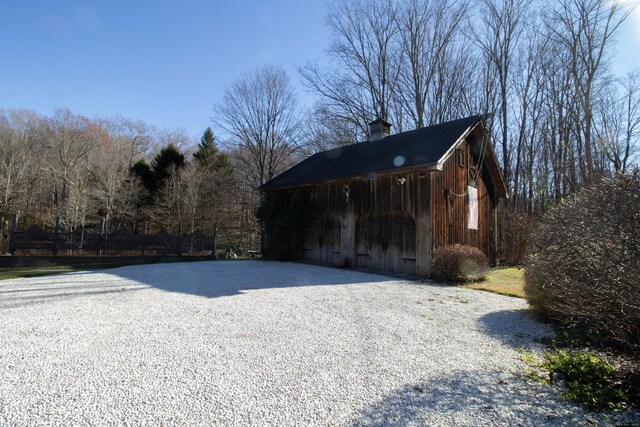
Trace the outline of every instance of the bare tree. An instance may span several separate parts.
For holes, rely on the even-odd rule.
[[[593,142],[594,114],[594,102],[606,76],[609,47],[618,29],[628,16],[632,9],[623,7],[617,2],[607,2],[600,0],[560,0],[551,14],[553,24],[549,27],[554,41],[564,48],[570,55],[570,62],[567,64],[571,70],[572,82],[578,108],[572,111],[572,117],[576,131],[578,163],[582,181],[589,182],[594,178],[598,145]]]
[[[323,68],[311,62],[298,69],[306,86],[323,98],[325,105],[336,120],[349,122],[359,129],[358,137],[369,135],[368,122],[377,117],[387,120],[400,112],[391,110],[393,96],[398,76],[398,64],[400,53],[394,40],[398,31],[396,20],[396,8],[393,0],[336,0],[328,5],[327,23],[333,33],[327,52],[332,62],[332,67]]]
[[[88,184],[91,190],[92,212],[104,218],[108,229],[113,218],[122,222],[133,219],[136,212],[136,205],[140,203],[143,194],[140,181],[129,172],[130,168],[129,164],[131,151],[131,139],[123,138],[119,133],[98,146],[89,155],[88,163],[89,167],[87,174],[89,178]]]
[[[149,210],[152,218],[169,230],[172,224],[182,223],[185,218],[185,205],[184,201],[185,191],[182,175],[184,168],[179,170],[175,165],[171,165],[167,171],[168,175],[163,181],[161,188],[158,191],[154,205]]]
[[[67,186],[65,203],[59,206],[56,213],[61,219],[65,227],[70,230],[80,226],[85,226],[89,217],[96,217],[94,207],[91,202],[92,197],[91,190],[89,186],[89,174],[87,168],[88,164],[83,164],[75,171],[73,179],[68,182]]]
[[[605,90],[601,99],[596,120],[595,133],[604,155],[611,164],[615,173],[625,173],[630,162],[634,160],[638,149],[638,138],[640,134],[640,72],[636,71],[627,74],[627,76],[612,83],[609,90]]]
[[[304,123],[304,141],[302,154],[309,155],[322,151],[328,150],[339,146],[351,144],[358,142],[358,131],[351,122],[343,119],[336,118],[325,104],[318,102],[311,111],[306,112]]]
[[[470,49],[462,45],[457,44],[450,46],[448,54],[443,55],[436,68],[432,86],[426,99],[426,113],[426,124],[430,125],[456,119],[466,115],[478,114],[486,111],[475,108],[469,109],[463,100],[476,89],[474,64],[469,59],[474,57],[470,54]]]
[[[273,177],[287,166],[290,158],[297,148],[300,141],[300,118],[296,98],[285,72],[278,68],[264,66],[247,74],[225,89],[223,100],[214,106],[214,121],[229,135],[224,145],[238,154],[238,160],[246,166],[252,185],[256,188]]]
[[[155,147],[153,147],[155,151],[159,151],[162,148],[171,144],[181,151],[187,151],[190,147],[194,145],[194,138],[188,134],[184,128],[162,128],[157,130],[156,129]]]
[[[148,151],[153,140],[153,136],[155,131],[154,127],[140,120],[135,120],[118,115],[108,118],[101,118],[97,120],[101,127],[109,132],[110,137],[119,148],[120,153],[126,161],[127,167],[131,168],[137,159],[145,155]]]
[[[454,75],[443,76],[440,72],[460,70],[451,62],[461,47],[455,43],[460,42],[462,25],[468,5],[468,1],[450,0],[404,0],[399,5],[397,14],[398,38],[402,50],[401,63],[398,70],[399,76],[395,90],[403,109],[411,119],[413,128],[420,128],[433,123],[431,119],[437,115],[439,111],[426,111],[430,104],[434,107],[438,100],[449,100],[446,96],[446,87],[452,87]]]
[[[64,109],[57,111],[48,122],[47,147],[47,168],[54,178],[53,202],[56,213],[68,212],[65,205],[69,198],[72,188],[79,189],[77,182],[83,179],[81,170],[90,152],[99,144],[103,142],[108,138],[108,134],[95,123],[83,116],[74,114],[68,110]]]
[[[29,180],[34,171],[34,166],[38,158],[40,135],[40,124],[42,119],[34,113],[29,111],[0,111],[0,215],[11,215],[21,208],[21,200],[29,189]]]
[[[535,32],[523,45],[517,58],[517,64],[515,68],[514,89],[515,104],[511,121],[512,127],[515,131],[514,146],[512,201],[511,205],[517,210],[526,208],[529,213],[533,212],[534,193],[538,191],[547,192],[546,183],[544,189],[537,189],[536,185],[540,184],[535,178],[534,172],[538,162],[538,154],[540,153],[542,124],[544,119],[544,93],[546,80],[541,70],[544,65],[544,52],[546,48],[546,38],[542,37],[540,33]]]
[[[260,196],[253,185],[251,166],[242,160],[243,155],[237,152],[243,149],[239,147],[236,152],[230,152],[230,157],[233,167],[234,177],[234,190],[223,196],[223,205],[225,209],[219,220],[223,225],[221,236],[221,242],[228,246],[233,246],[234,250],[241,251],[245,248],[250,248],[260,244],[259,238],[261,231],[254,213],[260,201]]]
[[[622,81],[624,109],[625,115],[625,123],[624,154],[622,155],[620,172],[625,173],[631,159],[637,160],[639,146],[638,139],[640,139],[640,70],[636,70],[629,73]]]
[[[487,62],[489,73],[494,76],[497,89],[495,90],[490,86],[486,97],[495,97],[497,109],[494,125],[500,133],[500,152],[502,163],[502,173],[507,185],[511,185],[512,174],[511,167],[512,148],[513,144],[509,137],[511,101],[513,83],[512,68],[524,29],[524,18],[528,13],[527,0],[482,0],[480,28],[474,34],[475,43],[481,48]]]

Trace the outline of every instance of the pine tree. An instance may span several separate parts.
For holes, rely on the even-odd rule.
[[[234,183],[234,176],[231,163],[226,153],[220,151],[217,146],[212,130],[209,126],[204,132],[194,156],[197,165],[198,185],[198,190],[200,197],[198,211],[198,217],[205,218],[218,219],[223,209],[225,196],[233,193]]]
[[[185,155],[173,144],[171,143],[162,148],[160,152],[156,155],[151,164],[151,168],[155,179],[155,187],[154,192],[160,189],[173,172],[179,172],[186,164]]]
[[[164,185],[166,181],[173,173],[177,173],[186,166],[186,160],[184,154],[173,144],[168,144],[154,157],[150,164],[143,159],[140,160],[133,165],[130,171],[132,175],[139,177],[144,187],[148,193],[148,203],[152,203],[158,192]]]
[[[225,153],[220,152],[215,141],[214,135],[210,127],[207,127],[202,136],[197,150],[193,155],[203,172],[216,175],[222,179],[227,179],[231,178],[231,165],[227,156]]]
[[[130,174],[139,178],[143,186],[147,192],[147,202],[155,188],[155,178],[152,170],[148,163],[144,159],[140,159],[132,166],[130,170]]]

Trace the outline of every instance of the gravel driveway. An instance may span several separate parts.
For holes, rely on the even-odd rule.
[[[138,266],[0,282],[0,425],[301,425],[376,425],[574,425],[578,424],[607,425],[640,421],[638,414],[589,414],[558,400],[558,389],[523,381],[517,348],[535,348],[534,339],[551,333],[528,315],[524,300],[482,292],[395,279],[379,275],[300,264],[244,261],[210,262]]]

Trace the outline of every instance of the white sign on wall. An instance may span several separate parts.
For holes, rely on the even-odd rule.
[[[478,230],[478,205],[477,188],[470,186],[468,186],[468,194],[469,200],[468,207],[469,205],[468,218],[468,229]]]

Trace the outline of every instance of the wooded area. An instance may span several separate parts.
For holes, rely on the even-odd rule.
[[[95,225],[105,218],[110,230],[125,224],[134,230],[145,221],[169,228],[181,222],[189,233],[203,223],[216,223],[231,230],[240,248],[258,248],[259,229],[253,212],[260,199],[258,187],[306,155],[338,145],[368,140],[368,122],[379,117],[393,124],[395,133],[475,114],[493,113],[490,129],[510,196],[506,211],[537,215],[598,177],[624,173],[637,164],[640,132],[640,70],[619,77],[610,69],[618,30],[633,6],[605,0],[561,0],[554,2],[515,0],[335,0],[328,3],[327,22],[331,33],[325,62],[310,62],[299,68],[300,77],[317,101],[309,111],[302,108],[288,76],[275,66],[258,67],[227,87],[223,98],[213,106],[213,132],[207,129],[198,145],[184,131],[157,129],[147,123],[118,116],[88,118],[63,109],[48,117],[29,111],[0,111],[0,217],[3,230],[2,251],[6,250],[6,235],[12,215],[18,213],[22,224],[50,225],[59,216],[66,227]]]
[[[367,137],[367,123],[374,113],[393,124],[396,132],[433,124],[478,113],[495,113],[492,127],[493,141],[501,161],[503,174],[511,195],[510,206],[532,213],[540,212],[598,176],[627,171],[638,159],[638,137],[640,129],[640,75],[638,71],[622,76],[612,75],[610,62],[615,50],[616,32],[631,10],[632,5],[599,0],[562,0],[555,2],[516,0],[461,0],[345,1],[332,2],[327,21],[334,34],[328,51],[332,66],[322,68],[310,62],[300,70],[307,86],[321,96],[317,111],[323,117],[325,139],[353,141]]]
[[[89,119],[66,110],[59,110],[50,118],[28,111],[0,111],[0,215],[2,219],[2,250],[7,251],[8,230],[14,215],[18,215],[20,230],[33,225],[52,228],[58,216],[61,226],[68,231],[83,227],[101,232],[103,220],[106,234],[125,225],[135,232],[142,232],[147,222],[151,234],[163,228],[175,234],[181,225],[183,233],[191,233],[198,229],[210,230],[211,224],[219,222],[224,233],[219,241],[229,243],[235,251],[246,250],[259,243],[253,233],[256,227],[252,212],[255,194],[249,191],[236,177],[228,154],[219,151],[210,128],[206,130],[197,146],[192,146],[191,139],[182,131],[158,130],[145,123],[121,117]]]

